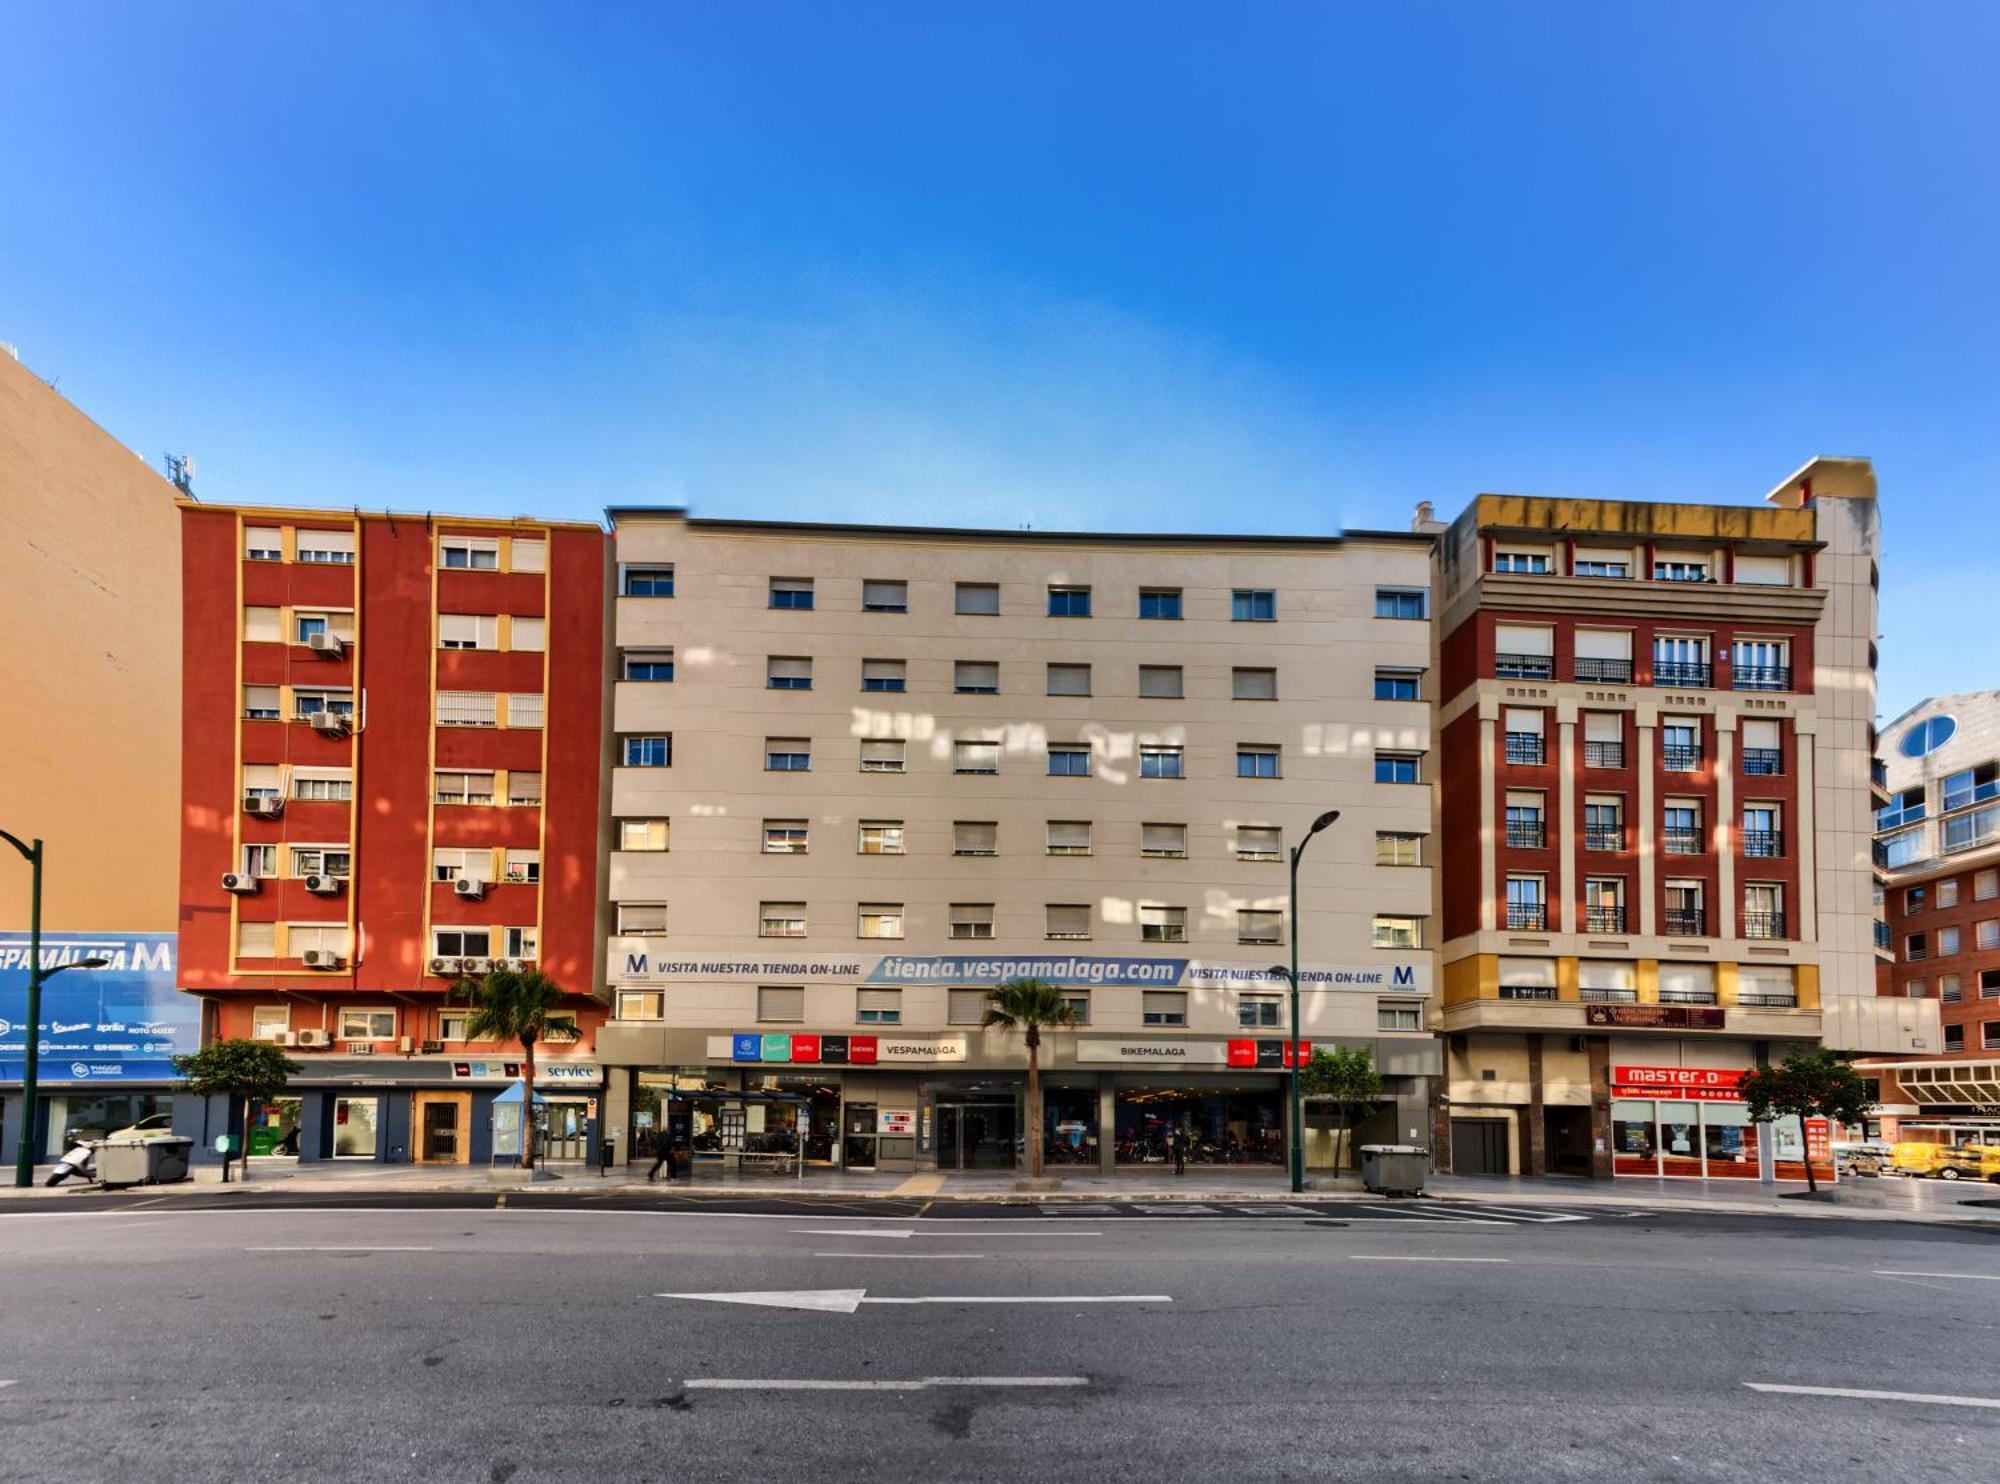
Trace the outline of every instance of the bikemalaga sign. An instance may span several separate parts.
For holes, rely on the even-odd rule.
[[[117,934],[43,933],[43,971],[97,957],[110,961],[101,969],[74,968],[43,981],[39,1035],[41,1081],[49,1083],[161,1081],[174,1077],[171,1057],[199,1050],[199,1001],[176,988],[177,937],[173,934]],[[20,1083],[24,1074],[29,947],[25,933],[0,933],[0,1083]]]

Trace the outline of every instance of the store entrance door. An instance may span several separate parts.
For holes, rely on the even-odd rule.
[[[1016,1166],[1020,1123],[1017,1106],[1013,1101],[947,1102],[941,1100],[937,1106],[938,1127],[937,1150],[940,1170],[1011,1169]]]
[[[423,1110],[420,1160],[424,1162],[456,1163],[459,1159],[460,1131],[459,1109],[456,1101],[435,1100],[424,1103]]]
[[[546,1128],[542,1159],[552,1162],[577,1162],[585,1159],[587,1152],[587,1103],[582,1100],[560,1100],[551,1098],[545,1102]]]

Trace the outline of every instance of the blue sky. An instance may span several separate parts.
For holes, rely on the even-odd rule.
[[[2000,474],[2000,96],[1990,83],[2000,6],[1826,4],[1536,5],[424,5],[254,5],[12,7],[0,49],[0,340],[135,449],[193,451],[205,498],[590,516],[609,502],[681,501],[716,515],[1151,529],[1304,531],[1404,524],[1418,498],[1451,512],[1480,490],[1749,502],[1815,452],[1872,455],[1884,486],[1884,716],[1925,693],[2000,684],[1966,644],[1923,637],[1994,629]]]

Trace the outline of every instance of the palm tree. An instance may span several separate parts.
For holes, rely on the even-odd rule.
[[[535,969],[523,972],[498,968],[478,978],[461,980],[459,987],[473,1006],[465,1032],[467,1039],[495,1039],[517,1041],[523,1051],[524,1085],[522,1169],[532,1168],[534,1139],[533,1107],[536,1041],[573,1042],[577,1034],[570,1022],[550,1019],[561,1010],[565,992],[556,982]]]
[[[990,992],[988,1007],[981,1023],[983,1028],[1021,1029],[1024,1033],[1027,1052],[1027,1146],[1030,1178],[1040,1179],[1043,1173],[1043,1116],[1040,1084],[1039,1053],[1043,1028],[1070,1028],[1077,1023],[1076,1011],[1057,986],[1031,977],[1008,981]]]

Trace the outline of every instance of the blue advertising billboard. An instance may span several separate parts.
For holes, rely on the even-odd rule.
[[[106,968],[68,970],[43,982],[39,1033],[40,1055],[39,1080],[46,1085],[163,1081],[174,1077],[171,1057],[200,1049],[200,1002],[176,988],[177,934],[43,933],[43,970],[99,956],[110,961]],[[24,1076],[29,949],[26,932],[0,933],[0,1083],[19,1084]]]

